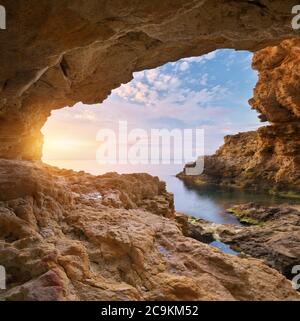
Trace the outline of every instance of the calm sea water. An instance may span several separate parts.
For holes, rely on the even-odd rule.
[[[223,224],[229,224],[240,225],[236,217],[226,212],[226,210],[234,205],[250,202],[254,202],[269,206],[277,204],[288,204],[292,203],[283,199],[274,197],[267,195],[238,191],[231,191],[213,188],[197,188],[188,186],[182,181],[178,179],[175,175],[182,170],[182,166],[175,165],[100,165],[95,161],[53,160],[43,160],[48,164],[62,168],[71,169],[78,171],[83,170],[95,175],[100,175],[107,172],[130,173],[148,173],[154,176],[158,176],[162,180],[166,182],[166,186],[168,191],[174,194],[175,207],[177,211],[216,223]],[[215,241],[210,244],[219,249],[225,253],[233,255],[239,254],[234,251],[227,245],[219,241]]]
[[[238,220],[233,216],[225,211],[232,206],[238,204],[250,202],[254,202],[266,205],[272,205],[285,203],[290,204],[287,200],[266,195],[239,191],[231,191],[213,188],[196,188],[187,186],[184,182],[174,176],[181,171],[182,165],[99,165],[96,161],[52,160],[44,161],[57,167],[72,169],[78,171],[83,170],[92,174],[97,175],[103,174],[107,172],[130,173],[137,173],[146,172],[152,175],[157,176],[166,183],[168,191],[174,193],[175,207],[177,211],[213,222],[223,224],[239,224]]]

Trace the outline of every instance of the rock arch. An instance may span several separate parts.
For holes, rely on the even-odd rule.
[[[190,56],[198,56],[219,48],[229,48],[259,51],[255,56],[253,66],[260,71],[260,78],[250,104],[261,114],[261,120],[268,120],[277,126],[273,135],[280,136],[288,127],[291,136],[299,134],[299,74],[297,65],[299,57],[299,39],[285,40],[298,37],[299,33],[291,28],[292,8],[296,1],[276,1],[188,0],[140,1],[136,0],[88,1],[29,1],[23,2],[7,0],[2,2],[7,12],[7,30],[0,32],[1,51],[0,56],[1,65],[0,76],[0,158],[36,160],[40,159],[43,139],[40,130],[50,114],[51,110],[73,105],[79,101],[89,104],[101,102],[110,94],[111,90],[131,80],[133,72],[149,68],[153,68],[167,62]],[[288,153],[294,160],[289,159],[289,169],[296,166],[297,151],[298,145],[294,142]]]

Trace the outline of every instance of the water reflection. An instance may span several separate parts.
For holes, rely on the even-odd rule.
[[[166,182],[168,191],[174,193],[175,206],[176,210],[187,214],[213,222],[221,224],[239,224],[238,220],[232,215],[225,211],[234,205],[242,203],[253,202],[260,203],[266,205],[282,204],[285,203],[290,204],[291,202],[281,198],[277,198],[273,196],[264,194],[234,190],[224,190],[215,188],[196,188],[188,185],[174,176],[182,169],[182,165],[105,165],[100,165],[95,161],[83,161],[85,160],[71,161],[67,161],[47,161],[49,164],[63,168],[69,168],[75,170],[83,170],[92,174],[98,175],[113,171],[120,173],[139,173],[146,172],[154,176],[158,176],[162,180]]]
[[[240,254],[239,253],[231,249],[230,246],[219,241],[215,241],[211,243],[210,244],[210,245],[216,248],[217,248],[223,252],[228,254],[236,256]]]
[[[225,205],[226,201],[229,203],[229,199],[224,197],[222,198],[215,194],[209,192],[205,193],[205,192],[194,188],[188,187],[184,182],[173,176],[162,177],[166,181],[167,185],[167,190],[174,194],[175,206],[176,210],[187,214],[213,222],[221,224],[239,224],[238,220],[232,215],[225,212],[227,205]],[[231,202],[233,201],[231,198]]]
[[[175,205],[176,210],[187,214],[220,224],[239,224],[238,220],[232,215],[226,212],[226,210],[234,205],[244,203],[253,202],[269,206],[283,204],[283,203],[288,205],[293,203],[292,201],[288,201],[281,198],[261,193],[256,193],[247,191],[237,190],[220,189],[213,187],[198,188],[190,186],[184,182],[173,176],[166,176],[161,178],[167,182],[167,189],[174,194]]]

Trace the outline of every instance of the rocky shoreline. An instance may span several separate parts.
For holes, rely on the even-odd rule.
[[[225,143],[215,155],[205,156],[205,172],[199,177],[182,177],[188,183],[198,185],[211,184],[248,190],[263,190],[286,197],[300,199],[300,68],[300,45],[299,32],[291,27],[291,9],[296,1],[204,1],[184,0],[156,2],[146,1],[89,1],[4,1],[9,20],[7,31],[1,33],[0,70],[0,263],[7,271],[7,290],[0,290],[0,300],[299,300],[299,294],[291,287],[289,269],[299,258],[299,216],[298,211],[261,209],[261,216],[256,215],[256,210],[238,214],[241,220],[254,226],[218,226],[202,221],[196,221],[174,212],[173,198],[158,179],[145,174],[120,175],[113,173],[97,176],[54,168],[41,163],[43,143],[42,129],[52,111],[77,104],[95,104],[103,102],[113,90],[130,81],[135,72],[154,68],[183,58],[200,56],[218,49],[248,50],[254,53],[252,67],[258,71],[259,79],[249,103],[259,114],[259,119],[270,124],[255,131],[225,137]],[[222,240],[241,251],[259,259],[226,255],[206,244],[212,238]]]
[[[227,255],[204,243],[187,236],[182,219],[174,212],[173,197],[165,190],[165,184],[158,179],[146,174],[136,174],[120,175],[113,173],[98,176],[51,167],[39,162],[8,160],[0,160],[0,262],[7,270],[7,289],[0,292],[0,300],[300,300],[300,295],[293,289],[290,281],[260,260]]]
[[[179,214],[178,220],[182,224],[185,235],[209,243],[216,239],[228,245],[243,256],[248,256],[261,259],[269,266],[277,270],[288,278],[293,278],[292,267],[299,264],[300,260],[300,211],[294,208],[282,207],[266,207],[258,204],[251,203],[235,206],[227,211],[233,213],[244,225],[239,226],[233,225],[225,225],[212,223],[199,219]]]
[[[277,126],[267,126],[259,128],[257,131],[241,133],[234,135],[226,136],[223,144],[214,155],[204,156],[204,169],[202,174],[193,176],[185,174],[185,169],[176,175],[182,180],[188,185],[198,187],[214,186],[229,189],[246,190],[260,192],[288,199],[300,200],[300,162],[298,158],[299,145],[299,141],[296,137],[300,137],[300,129],[299,124],[295,123],[288,126],[288,130]]]
[[[230,188],[235,188],[254,191],[262,191],[288,198],[300,200],[300,160],[299,155],[300,147],[299,98],[298,100],[299,72],[295,65],[299,65],[299,39],[291,39],[282,42],[279,46],[268,47],[255,53],[253,57],[252,66],[258,73],[259,79],[254,91],[254,96],[249,100],[249,104],[260,113],[259,118],[264,122],[268,121],[270,125],[261,127],[255,131],[244,132],[233,135],[225,136],[223,145],[213,155],[204,156],[204,170],[202,174],[197,176],[186,176],[183,171],[177,176],[190,184],[198,186],[209,184]]]

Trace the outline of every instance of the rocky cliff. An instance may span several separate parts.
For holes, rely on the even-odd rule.
[[[228,188],[242,188],[252,190],[261,190],[270,193],[274,193],[285,197],[300,198],[300,123],[295,122],[261,127],[257,131],[242,133],[235,135],[225,137],[225,142],[214,155],[205,157],[203,174],[199,176],[187,176],[182,173],[177,176],[181,178],[189,184],[200,186],[204,186],[210,184]]]
[[[273,192],[286,193],[300,198],[300,100],[299,96],[300,76],[300,43],[298,39],[283,41],[279,46],[269,47],[255,53],[253,60],[253,68],[259,71],[259,80],[254,90],[254,97],[249,101],[253,108],[259,112],[262,121],[269,121],[272,125],[259,128],[256,132],[240,133],[236,135],[225,137],[225,143],[214,155],[205,157],[205,168],[203,174],[199,177],[187,177],[182,174],[178,176],[195,185],[207,183],[225,186],[254,189],[263,189]]]
[[[0,263],[6,267],[7,275],[7,291],[0,291],[0,299],[11,300],[220,300],[299,300],[300,296],[293,290],[289,281],[276,271],[268,267],[261,261],[253,259],[244,259],[224,254],[208,245],[184,236],[180,226],[174,218],[174,213],[172,196],[165,191],[164,183],[146,174],[119,175],[112,173],[96,177],[88,174],[58,169],[38,163],[20,161],[0,160]]]
[[[133,72],[155,67],[180,58],[201,55],[219,48],[232,48],[259,51],[255,56],[253,65],[261,74],[251,104],[260,114],[263,121],[268,120],[273,124],[253,133],[226,138],[227,142],[216,155],[207,159],[206,176],[218,183],[253,186],[264,181],[270,184],[295,188],[299,185],[299,106],[298,102],[299,66],[299,40],[286,40],[300,36],[291,27],[291,8],[298,1],[290,0],[285,1],[181,0],[124,1],[74,0],[29,1],[2,0],[7,12],[7,30],[0,31],[0,243],[0,264],[7,268],[7,290],[1,292],[0,298],[10,300],[140,300],[144,299],[231,300],[257,300],[300,299],[286,278],[260,261],[229,256],[205,244],[184,236],[181,227],[174,218],[172,196],[167,193],[163,184],[148,175],[123,175],[109,174],[99,177],[56,169],[31,160],[40,160],[43,140],[40,130],[53,110],[78,103],[93,104],[102,102],[113,89],[131,80]]]

